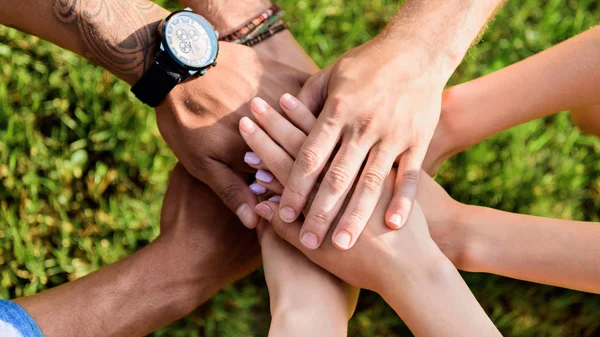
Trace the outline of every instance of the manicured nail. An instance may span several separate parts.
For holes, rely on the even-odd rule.
[[[281,201],[281,196],[277,195],[275,196],[273,196],[267,200],[278,203]]]
[[[350,243],[352,238],[351,234],[346,230],[340,230],[334,237],[334,242],[339,248],[343,249],[347,249],[350,247]]]
[[[270,207],[266,205],[261,203],[262,204],[258,204],[255,208],[255,211],[258,215],[267,220],[270,222],[271,221],[273,216],[273,212],[271,208]]]
[[[319,241],[317,236],[314,234],[310,232],[306,232],[301,235],[300,241],[306,248],[311,249],[316,249],[318,246]]]
[[[240,220],[245,226],[249,228],[253,228],[255,226],[254,219],[254,215],[251,208],[246,204],[242,204],[236,211],[236,214]]]
[[[249,186],[249,187],[252,192],[256,195],[261,195],[267,192],[267,189],[264,187],[256,183],[254,183]]]
[[[289,207],[284,207],[280,209],[280,217],[284,222],[289,223],[293,222],[296,218],[296,214],[294,210]]]
[[[247,152],[246,154],[245,152],[244,161],[245,163],[253,165],[257,165],[261,163],[261,160],[256,153],[252,152]]]
[[[392,215],[389,220],[391,224],[393,224],[396,228],[400,228],[402,225],[402,217],[400,214],[396,213]]]
[[[250,105],[252,110],[258,113],[263,114],[267,112],[268,106],[266,102],[262,99],[258,97],[253,98]]]
[[[247,134],[251,134],[256,131],[256,127],[254,123],[247,117],[243,117],[240,121],[240,128],[243,132]]]
[[[270,183],[274,180],[274,176],[269,172],[261,169],[259,169],[256,174],[256,179],[266,183]]]
[[[288,110],[292,110],[296,108],[298,105],[298,103],[296,99],[291,95],[286,93],[282,96],[281,101],[284,107],[288,109]]]

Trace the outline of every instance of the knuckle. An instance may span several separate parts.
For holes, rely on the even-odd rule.
[[[410,170],[412,171],[406,171],[402,173],[402,179],[403,183],[411,186],[415,186],[418,185],[419,179],[419,173],[418,171],[414,171]]]
[[[310,212],[308,219],[311,222],[315,223],[321,227],[329,223],[329,217],[327,213],[319,210],[319,211]]]
[[[357,118],[355,122],[355,130],[357,134],[358,137],[361,138],[367,134],[372,128],[374,117],[372,113],[368,113]]]
[[[330,111],[329,117],[334,120],[338,120],[342,118],[346,115],[348,102],[347,104],[347,99],[342,96],[334,96],[332,99],[332,107]]]
[[[320,163],[319,157],[315,151],[309,148],[306,148],[300,152],[297,159],[299,167],[306,173],[312,172],[318,168]]]
[[[291,155],[294,156],[298,154],[303,146],[306,139],[306,137],[296,137],[290,141],[290,147]]]
[[[339,166],[331,167],[326,176],[324,182],[327,187],[332,193],[336,194],[340,193],[345,190],[345,189],[349,184],[350,176],[345,168]]]
[[[236,200],[237,200],[239,195],[241,192],[240,188],[237,185],[233,184],[226,184],[226,185],[219,187],[218,191],[216,191],[223,202],[228,205],[233,205]]]
[[[279,172],[284,173],[286,174],[290,172],[291,168],[290,164],[292,164],[284,157],[279,157],[273,161],[273,169],[269,168],[273,172]]]
[[[385,176],[382,172],[378,170],[370,169],[365,173],[363,183],[365,189],[369,192],[375,192],[381,189],[385,181]]]

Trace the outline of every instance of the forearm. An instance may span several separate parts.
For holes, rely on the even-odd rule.
[[[278,337],[282,336],[291,337],[318,336],[344,337],[347,336],[347,329],[348,323],[346,319],[332,315],[327,312],[329,308],[322,303],[321,302],[311,303],[314,308],[321,308],[324,310],[298,309],[275,310],[272,314],[272,319],[268,336],[271,337]]]
[[[386,292],[382,294],[387,303],[390,304],[411,330],[415,336],[500,336],[500,334],[479,304],[454,266],[438,251],[437,257],[429,263],[413,268],[413,272],[408,272],[402,268],[395,268],[394,276],[389,278]]]
[[[463,150],[501,131],[522,123],[549,115],[561,111],[600,103],[598,92],[600,88],[600,27],[599,26],[543,52],[489,75],[448,89],[445,95],[447,103],[441,117],[451,127],[447,131],[451,138],[456,138],[457,148]]]
[[[506,0],[487,0],[483,1],[469,0],[433,1],[407,0],[381,34],[383,38],[400,44],[395,46],[401,55],[416,50],[421,57],[418,61],[441,75],[445,83],[462,60],[469,47],[478,36],[497,9]]]
[[[196,266],[181,264],[182,257],[172,253],[173,248],[159,239],[131,256],[88,276],[30,297],[21,298],[16,300],[34,319],[46,337],[125,336],[144,336],[186,315],[209,296],[214,290],[208,284],[208,279],[189,274]]]
[[[482,207],[464,206],[460,218],[467,240],[465,265],[460,268],[469,271],[485,272],[533,282],[547,284],[600,294],[600,246],[597,241],[600,236],[600,224],[546,218],[510,213]]]
[[[161,20],[168,16],[168,11],[147,0],[116,1],[116,0],[28,0],[22,1],[0,0],[0,22],[42,38],[79,54],[114,73],[118,77],[132,84],[137,80],[149,65],[158,47],[157,28]]]

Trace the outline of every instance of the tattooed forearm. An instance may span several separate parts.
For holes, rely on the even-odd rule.
[[[70,31],[80,40],[81,54],[88,59],[102,66],[121,78],[131,83],[135,82],[149,65],[158,46],[157,29],[160,22],[168,13],[162,8],[147,0],[54,0],[54,15],[59,22],[70,27]]]

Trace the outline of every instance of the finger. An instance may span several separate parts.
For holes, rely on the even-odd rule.
[[[310,133],[315,124],[317,120],[311,111],[295,97],[291,95],[286,93],[281,97],[280,101],[280,105],[283,110],[286,114],[292,123],[306,134],[306,135]],[[298,153],[292,154],[294,157]]]
[[[247,117],[243,117],[240,121],[240,132],[247,145],[253,150],[256,155],[264,165],[266,169],[276,177],[278,181],[285,185],[291,171],[293,164],[293,160],[287,152],[270,138],[259,126]]]
[[[353,141],[342,144],[329,169],[325,175],[318,190],[311,207],[305,218],[301,233],[301,241],[308,248],[315,249],[319,247],[342,206],[345,198],[352,186],[369,150],[368,147],[360,146]]]
[[[321,111],[325,104],[328,93],[329,80],[333,70],[334,62],[327,67],[311,77],[305,84],[298,94],[297,96],[298,100],[304,104],[314,115]]]
[[[257,170],[264,169],[266,169],[266,167],[259,157],[255,152],[246,152],[244,156],[244,162],[249,166]]]
[[[238,175],[226,165],[220,162],[212,161],[207,168],[213,175],[205,181],[220,198],[230,210],[236,213],[241,222],[248,228],[255,228],[258,223],[259,217],[252,211],[257,203],[257,198],[248,187],[246,182]]]
[[[397,229],[401,227],[405,224],[406,220],[410,214],[417,192],[420,171],[424,156],[417,148],[410,148],[401,155],[394,188],[394,193],[386,212],[386,224],[393,229]]]
[[[300,242],[298,239],[302,223],[299,221],[295,221],[291,223],[284,223],[276,214],[278,208],[278,204],[271,201],[259,203],[255,208],[255,212],[262,218],[269,221],[274,231],[283,239],[302,251],[308,251]]]
[[[283,191],[284,187],[269,171],[263,170],[258,170],[255,176],[256,178],[256,183],[263,187],[270,192],[280,195]]]
[[[352,247],[363,230],[374,211],[382,194],[384,184],[392,168],[396,156],[384,149],[391,148],[384,145],[380,145],[373,148],[368,158],[367,162],[349,202],[333,234],[332,239],[333,244],[339,249],[345,250]]]
[[[292,156],[298,153],[306,138],[305,133],[286,119],[263,100],[257,97],[252,100],[250,106],[253,114],[261,128],[269,135],[269,137],[286,150]]]

